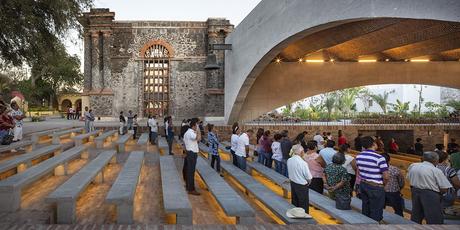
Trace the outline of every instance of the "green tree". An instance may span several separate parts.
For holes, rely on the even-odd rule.
[[[355,88],[350,88],[341,90],[337,92],[338,94],[338,101],[336,104],[337,109],[341,111],[343,116],[345,117],[349,117],[350,116],[352,111],[357,109],[356,108],[356,99],[363,88],[364,87],[353,87]]]
[[[293,112],[293,104],[291,103],[289,104],[288,104],[283,108],[282,109],[282,115],[287,116],[291,116]]]
[[[449,100],[446,104],[446,106],[448,106],[456,110],[456,111],[460,111],[460,101],[451,99],[452,100]]]
[[[378,104],[383,111],[384,114],[386,114],[388,109],[388,104],[389,106],[388,99],[389,95],[395,92],[395,90],[391,90],[393,91],[384,91],[383,94],[371,94],[372,99]]]
[[[54,51],[46,52],[39,58],[32,62],[31,81],[32,86],[41,90],[43,94],[42,96],[47,95],[50,108],[58,104],[56,95],[63,90],[69,91],[73,88],[81,85],[83,81],[83,77],[80,71],[80,63],[78,57],[69,55],[66,51],[64,46],[60,43],[55,43]]]
[[[331,115],[333,111],[334,107],[335,109],[337,94],[335,93],[327,93],[323,95],[325,96],[324,97],[322,101],[323,107],[327,112],[327,120],[329,120],[331,119]]]
[[[55,0],[51,1],[47,0],[2,0],[0,4],[0,28],[1,33],[0,46],[0,58],[7,64],[12,64],[15,66],[21,66],[24,62],[31,63],[44,52],[43,47],[46,47],[46,51],[54,52],[55,45],[54,44],[64,38],[69,30],[74,29],[81,31],[81,26],[78,22],[78,18],[82,12],[90,8],[93,4],[93,0]]]
[[[406,115],[408,112],[410,108],[410,102],[402,102],[398,99],[397,98],[396,103],[392,104],[394,103],[389,104],[391,105],[394,112],[399,115]]]

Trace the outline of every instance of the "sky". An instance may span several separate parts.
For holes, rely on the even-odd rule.
[[[115,20],[159,20],[190,21],[204,21],[211,17],[224,17],[230,20],[230,22],[236,26],[240,23],[261,0],[160,0],[95,0],[95,8],[108,8],[115,13]],[[82,41],[75,32],[71,32],[66,42],[66,46],[69,53],[79,55],[81,62],[83,59],[83,46]]]

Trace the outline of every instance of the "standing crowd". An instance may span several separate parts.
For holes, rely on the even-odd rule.
[[[351,209],[351,199],[354,195],[362,201],[362,213],[378,222],[383,222],[383,212],[386,206],[392,207],[397,215],[403,216],[405,202],[401,191],[405,186],[410,186],[412,205],[411,220],[420,224],[424,219],[427,224],[443,224],[445,215],[458,197],[457,193],[460,188],[460,153],[457,145],[453,139],[446,152],[441,145],[436,145],[435,151],[416,153],[422,156],[422,162],[410,164],[405,177],[401,169],[391,164],[391,154],[397,154],[399,150],[395,140],[391,139],[389,144],[388,153],[384,151],[383,140],[379,137],[358,135],[354,141],[355,150],[352,150],[346,138],[341,131],[338,132],[337,145],[331,133],[316,133],[310,141],[307,137],[308,132],[299,133],[294,139],[290,139],[287,130],[272,134],[269,130],[259,129],[255,133],[252,129],[242,130],[236,122],[232,127],[232,133],[229,146],[232,157],[232,164],[246,172],[246,161],[251,157],[259,163],[289,178],[291,188],[292,204],[309,212],[309,191],[327,195],[336,202],[336,209]],[[220,159],[217,147],[219,143],[217,136],[211,131],[214,127],[210,126],[208,136],[212,166],[216,160],[218,172]],[[421,139],[417,138],[414,148],[418,152],[423,150]],[[255,149],[251,149],[251,140],[255,136]],[[409,184],[406,185],[406,178]]]

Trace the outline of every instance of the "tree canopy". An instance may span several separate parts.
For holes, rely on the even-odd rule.
[[[84,10],[89,8],[92,4],[93,0],[2,0],[0,3],[0,58],[6,65],[20,66],[25,63],[29,64],[34,61],[40,56],[42,56],[44,51],[48,52],[54,52],[56,47],[55,43],[61,43],[61,40],[71,28],[81,31],[81,27],[78,22],[78,18]],[[47,49],[43,51],[43,47],[47,47]]]

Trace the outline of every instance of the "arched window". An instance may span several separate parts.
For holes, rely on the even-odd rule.
[[[170,65],[170,53],[167,48],[159,44],[153,44],[145,50],[144,55],[144,116],[155,115],[162,117],[168,115],[169,107],[169,87]]]

